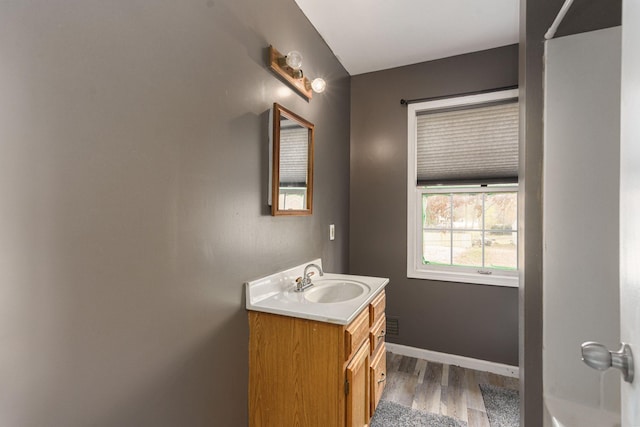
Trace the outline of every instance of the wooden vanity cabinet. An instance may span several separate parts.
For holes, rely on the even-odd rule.
[[[384,382],[377,382],[384,369],[384,340],[373,346],[370,337],[381,332],[372,333],[372,305],[368,305],[348,326],[249,310],[249,427],[367,427],[375,407],[384,387]],[[384,317],[384,312],[375,315],[378,322]]]

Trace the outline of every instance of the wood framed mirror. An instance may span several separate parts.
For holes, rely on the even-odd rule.
[[[314,124],[278,104],[274,103],[271,113],[270,125],[271,129],[270,136],[270,184],[269,201],[272,215],[288,215],[292,216],[311,215],[313,202],[313,172],[314,150]]]

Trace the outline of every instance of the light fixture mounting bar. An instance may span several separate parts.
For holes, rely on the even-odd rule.
[[[296,70],[293,69],[285,64],[281,65],[285,61],[282,61],[283,55],[277,50],[273,46],[269,46],[269,67],[278,75],[288,83],[302,96],[308,101],[312,98],[313,92],[308,78],[303,76],[301,77],[296,77]]]

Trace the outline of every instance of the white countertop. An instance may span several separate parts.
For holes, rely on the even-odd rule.
[[[246,309],[319,321],[343,325],[347,325],[370,303],[372,299],[380,293],[390,280],[386,278],[329,273],[325,273],[321,278],[314,274],[314,280],[339,280],[361,282],[370,289],[359,297],[343,302],[321,303],[308,301],[305,297],[305,292],[294,292],[296,278],[302,276],[305,266],[311,263],[321,265],[321,260],[317,259],[293,268],[245,283],[246,289]]]

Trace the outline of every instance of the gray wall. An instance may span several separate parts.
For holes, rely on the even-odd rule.
[[[400,105],[400,98],[410,99],[451,95],[514,85],[518,84],[518,46],[514,45],[500,48],[378,72],[354,76],[352,80],[351,115],[350,273],[372,274],[391,278],[387,290],[387,315],[399,317],[400,334],[398,338],[389,337],[388,341],[414,347],[514,365],[518,365],[518,289],[501,287],[412,279],[406,278],[407,221],[406,217],[407,153],[407,108]]]
[[[542,197],[541,186],[542,182],[543,100],[543,37],[565,0],[520,0],[519,80],[521,113],[520,152],[520,218],[519,225],[521,234],[524,238],[519,240],[520,248],[519,252],[521,269],[519,293],[519,354],[521,402],[521,426],[526,427],[537,427],[543,425],[542,370]],[[620,25],[621,0],[576,0],[559,29],[557,35],[565,35]]]
[[[330,272],[347,270],[350,78],[292,0],[78,1],[0,1],[0,198],[0,425],[14,427],[45,426],[246,426],[248,333],[242,282],[320,256]],[[317,131],[314,216],[276,219],[267,214],[267,111],[275,100],[315,123]],[[307,103],[284,86],[265,66],[266,48],[271,43],[282,52],[296,48],[306,56],[305,72],[328,79],[328,91]],[[337,240],[328,242],[328,224],[336,223]]]

